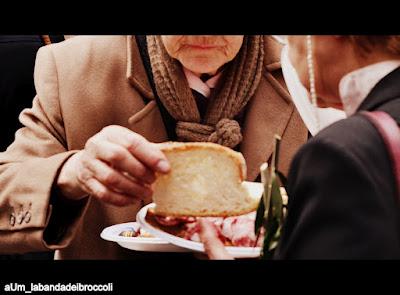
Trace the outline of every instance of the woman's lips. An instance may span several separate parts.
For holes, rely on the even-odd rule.
[[[198,44],[187,44],[186,46],[190,48],[204,50],[206,50],[218,48],[218,46],[216,45],[199,44]]]

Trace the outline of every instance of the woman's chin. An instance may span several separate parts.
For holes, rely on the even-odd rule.
[[[218,68],[208,67],[194,66],[188,65],[190,66],[185,67],[185,64],[184,67],[196,74],[199,75],[203,74],[207,74],[212,76],[216,74],[218,72]]]
[[[206,74],[213,75],[217,73],[219,69],[223,66],[224,62],[218,62],[212,59],[205,57],[195,57],[190,60],[180,60],[181,64],[187,69],[197,74]]]

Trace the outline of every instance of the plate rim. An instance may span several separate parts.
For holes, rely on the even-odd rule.
[[[148,232],[153,235],[158,236],[162,239],[166,241],[179,247],[185,248],[190,250],[204,253],[205,252],[203,243],[199,242],[192,241],[181,238],[156,228],[150,224],[146,222],[145,217],[148,209],[155,206],[155,203],[150,203],[139,210],[136,217],[137,222]],[[259,257],[261,254],[262,247],[245,247],[229,246],[225,246],[225,248],[229,254],[236,257],[249,258]]]
[[[123,242],[121,243],[142,244],[162,244],[167,245],[172,243],[169,243],[169,242],[157,237],[127,237],[119,236],[112,234],[111,233],[112,230],[119,227],[126,226],[132,226],[132,224],[135,224],[140,226],[140,222],[128,222],[126,223],[114,224],[114,225],[104,228],[100,234],[100,237],[105,240],[114,242],[118,243]],[[109,236],[106,235],[109,234]]]

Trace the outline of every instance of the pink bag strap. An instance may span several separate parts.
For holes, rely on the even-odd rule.
[[[398,125],[396,121],[389,115],[385,112],[381,111],[375,111],[373,112],[361,112],[362,115],[369,119],[369,120],[376,128],[380,134],[387,148],[392,164],[393,173],[395,177],[396,182],[397,192],[398,201],[400,202],[400,130]]]

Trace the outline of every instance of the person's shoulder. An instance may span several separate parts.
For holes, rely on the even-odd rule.
[[[330,125],[324,129],[319,132],[312,140],[312,141],[329,143],[344,148],[367,138],[375,137],[377,134],[372,124],[365,117],[360,114],[356,114],[344,119],[340,120]]]
[[[86,61],[97,62],[109,60],[109,61],[116,60],[109,57],[114,56],[122,58],[126,58],[126,49],[129,36],[116,36],[118,35],[106,36],[100,35],[98,36],[76,36],[69,38],[62,42],[49,45],[42,47],[39,51],[51,51],[57,61],[57,65],[60,65],[64,63],[74,63],[72,64],[83,63]]]
[[[295,179],[308,176],[319,180],[316,182],[330,181],[339,175],[342,177],[351,177],[352,174],[362,174],[373,182],[384,175],[388,175],[390,162],[386,153],[384,144],[378,132],[374,127],[367,119],[360,115],[355,115],[332,124],[321,131],[314,137],[308,140],[298,151],[292,162],[289,177]]]
[[[61,77],[68,76],[69,80],[74,79],[81,80],[81,76],[94,71],[105,73],[115,71],[120,72],[126,68],[127,56],[127,46],[129,40],[129,36],[113,36],[75,36],[62,42],[44,46],[40,48],[37,54],[35,69],[39,70],[50,65],[55,65],[58,73]]]
[[[76,35],[76,36],[68,38],[65,41],[48,45],[54,48],[54,50],[60,50],[65,49],[72,50],[77,49],[88,48],[92,50],[100,50],[106,48],[110,49],[121,46],[126,46],[128,36],[124,35]]]
[[[359,114],[357,114],[334,123],[321,131],[314,137],[308,141],[304,148],[311,150],[318,148],[328,149],[360,161],[364,161],[368,159],[375,158],[384,150],[383,142],[378,132],[372,124],[363,116]]]

